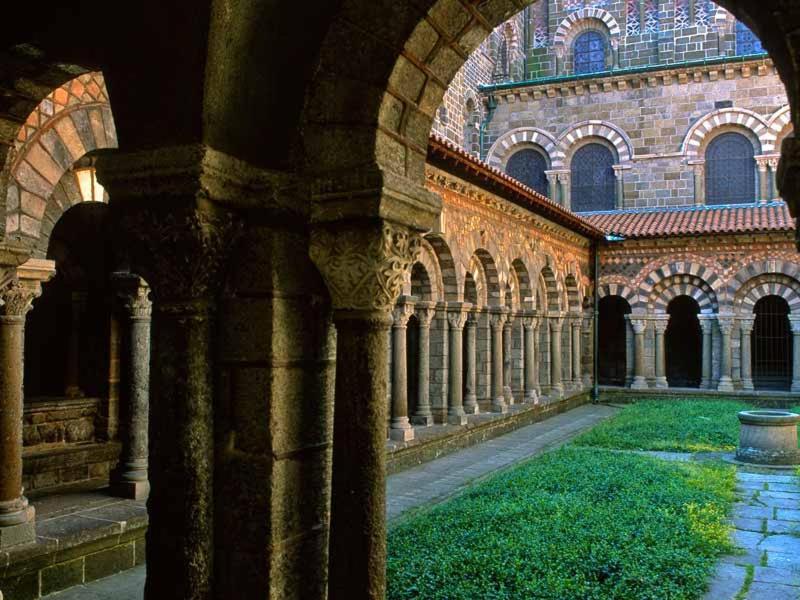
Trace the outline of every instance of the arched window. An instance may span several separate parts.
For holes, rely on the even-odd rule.
[[[701,382],[702,358],[702,334],[698,318],[700,309],[696,300],[690,296],[682,295],[675,298],[669,303],[667,311],[670,316],[665,335],[665,346],[666,374],[669,387],[699,387]]]
[[[755,201],[755,153],[752,143],[744,135],[733,132],[728,132],[715,137],[708,146],[705,156],[706,162],[706,204],[725,204],[748,203]]]
[[[766,52],[759,38],[743,23],[737,20],[736,25],[736,55],[745,55],[762,54]]]
[[[571,207],[573,211],[579,212],[584,211],[613,210],[615,206],[615,178],[613,167],[615,161],[613,153],[604,145],[597,143],[592,143],[579,148],[575,153],[571,162]]]
[[[752,373],[755,389],[766,389],[789,390],[791,386],[793,353],[792,336],[789,320],[789,306],[784,298],[774,295],[768,295],[757,301],[754,307],[755,321],[751,339]]]
[[[598,380],[601,385],[614,385],[621,386],[625,385],[627,360],[626,331],[627,323],[624,316],[631,313],[630,305],[625,299],[619,296],[606,296],[599,301],[598,337]]]
[[[599,32],[595,31],[588,31],[577,37],[574,46],[574,70],[576,74],[582,74],[600,72],[606,70],[606,42],[603,35]]]
[[[547,195],[548,191],[548,184],[545,172],[547,168],[547,162],[544,156],[539,152],[533,149],[528,148],[519,151],[512,155],[507,164],[506,169],[507,174],[543,195]]]

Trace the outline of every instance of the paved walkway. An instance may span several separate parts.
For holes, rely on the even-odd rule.
[[[734,542],[741,549],[740,553],[723,558],[718,567],[710,589],[704,600],[800,600],[800,482],[796,476],[783,472],[752,472],[744,467],[739,467],[737,490],[741,499],[734,507]]]
[[[560,445],[599,422],[617,413],[618,409],[602,405],[586,405],[502,436],[388,477],[387,486],[387,515],[390,521],[395,520],[405,512],[446,498],[478,479]],[[141,566],[93,583],[48,596],[48,600],[141,600],[146,568]]]

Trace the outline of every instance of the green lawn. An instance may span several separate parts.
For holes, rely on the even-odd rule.
[[[718,464],[673,463],[650,457],[602,450],[568,447],[542,456],[478,484],[461,495],[404,522],[390,532],[388,543],[388,597],[392,600],[406,599],[445,600],[523,600],[527,599],[658,600],[695,599],[701,595],[718,555],[730,550],[725,519],[734,498],[734,467]]]
[[[739,432],[738,411],[752,409],[752,405],[732,400],[699,400],[663,401],[653,400],[640,402],[625,407],[619,415],[602,423],[575,440],[576,445],[621,449],[689,452],[732,451],[737,446]]]

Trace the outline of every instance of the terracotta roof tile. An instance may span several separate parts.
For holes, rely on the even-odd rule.
[[[741,205],[697,206],[609,211],[580,214],[584,219],[607,234],[613,234],[628,238],[655,237],[659,236],[734,233],[779,232],[795,231],[795,221],[790,215],[787,205],[782,201],[773,201],[765,203]]]

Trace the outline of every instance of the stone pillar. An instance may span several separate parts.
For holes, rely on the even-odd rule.
[[[430,400],[430,327],[435,314],[435,302],[423,301],[416,303],[415,312],[419,325],[418,352],[418,382],[417,405],[415,413],[411,418],[411,422],[415,425],[424,426],[429,426],[433,424],[433,419]]]
[[[645,370],[645,334],[647,321],[643,319],[632,319],[630,321],[633,328],[634,336],[634,378],[630,388],[635,389],[647,389],[648,387]]]
[[[769,178],[768,165],[768,159],[764,157],[756,157],[759,196],[758,196],[757,201],[762,202],[767,202],[770,198]]]
[[[665,332],[668,326],[669,316],[654,320],[655,336],[655,388],[668,388],[668,382],[666,375],[665,342]]]
[[[700,159],[698,160],[692,160],[687,163],[692,167],[694,187],[694,197],[696,205],[705,205],[705,160]]]
[[[67,349],[67,362],[65,372],[65,396],[73,398],[83,397],[84,393],[80,388],[80,362],[81,350],[80,346],[82,322],[82,317],[86,308],[87,298],[87,292],[78,291],[71,294],[71,317],[69,339]]]
[[[526,311],[523,317],[522,322],[524,330],[524,401],[529,403],[538,404],[538,399],[537,381],[536,374],[537,350],[535,325],[537,321],[531,311]]]
[[[464,409],[467,414],[479,414],[479,408],[477,400],[477,315],[473,312],[469,312],[465,327],[465,337],[466,355],[465,359],[466,367]]]
[[[127,421],[122,429],[124,435],[120,463],[112,474],[112,487],[116,495],[139,500],[147,498],[150,488],[148,473],[148,449],[150,394],[151,303],[149,299],[149,287],[139,277],[129,273],[115,273],[111,279],[118,291],[118,297],[122,300],[128,324],[127,344],[123,356],[126,379],[126,389]]]
[[[550,199],[557,203],[557,204],[561,204],[561,199],[559,191],[559,184],[558,171],[551,171],[544,171],[548,181],[549,195]]]
[[[790,317],[790,324],[793,336],[793,351],[792,374],[791,392],[800,392],[800,318],[796,317]]]
[[[563,322],[566,327],[566,344],[564,344],[564,340],[562,336],[562,356],[567,355],[563,358],[562,373],[562,384],[565,391],[571,389],[574,383],[573,376],[573,350],[572,346],[571,317],[566,317]]]
[[[503,330],[507,317],[508,309],[504,307],[497,307],[492,309],[490,314],[491,322],[492,346],[491,392],[493,412],[504,413],[508,411],[508,407],[505,401],[503,378],[504,371],[503,356]]]
[[[701,388],[708,389],[712,388],[712,337],[713,321],[711,317],[706,315],[699,315],[698,318],[702,332],[702,349]]]
[[[514,405],[514,398],[512,388],[512,368],[513,364],[512,329],[514,319],[514,315],[509,314],[503,326],[503,393],[507,407]]]
[[[406,297],[401,297],[392,314],[393,318],[392,335],[392,400],[391,407],[390,438],[396,441],[409,441],[414,439],[414,432],[408,417],[408,381],[407,358],[407,328],[408,320],[414,312],[414,304]]]
[[[35,509],[29,505],[22,486],[22,463],[23,381],[24,333],[26,314],[31,309],[34,298],[39,296],[41,291],[40,283],[52,275],[52,266],[47,278],[23,279],[19,270],[15,271],[12,266],[0,273],[4,285],[0,291],[0,368],[0,549],[35,542]],[[38,261],[52,265],[52,261]]]
[[[558,173],[558,178],[560,185],[561,205],[567,209],[571,209],[571,193],[570,189],[571,183],[571,173],[568,171],[563,171]]]
[[[778,177],[777,173],[779,162],[779,157],[773,157],[768,160],[769,174],[770,174],[769,195],[769,200],[776,200],[780,198],[780,194],[777,187],[777,181]]]
[[[471,304],[467,303],[447,303],[447,313],[449,325],[449,354],[448,403],[448,423],[455,425],[466,425],[467,419],[463,405],[463,331]]]
[[[542,317],[539,322],[538,330],[539,356],[537,367],[538,382],[540,395],[543,389],[546,393],[545,396],[549,396],[551,383],[550,378],[550,325],[549,327],[550,317]]]
[[[624,198],[624,173],[626,166],[617,164],[612,166],[615,176],[615,187],[616,191],[615,200],[615,209],[622,209],[625,207]]]
[[[564,387],[562,383],[562,357],[561,340],[563,320],[561,317],[555,317],[550,319],[550,353],[551,365],[550,388],[550,399],[554,400],[562,398],[564,394]]]
[[[572,360],[573,364],[572,369],[572,379],[574,388],[578,390],[582,388],[581,357],[582,359],[581,342],[581,318],[574,318],[571,323],[572,331]]]
[[[754,390],[754,386],[752,378],[751,338],[752,331],[754,326],[754,318],[744,318],[739,320],[741,336],[741,346],[740,350],[741,366],[740,366],[743,389],[749,391]]]
[[[584,361],[583,380],[584,387],[588,388],[593,385],[594,369],[594,353],[593,326],[594,317],[583,318],[583,336],[586,360]]]
[[[718,323],[721,335],[721,349],[720,372],[720,378],[718,386],[718,391],[733,391],[732,372],[731,337],[734,323],[732,318],[719,316]]]

